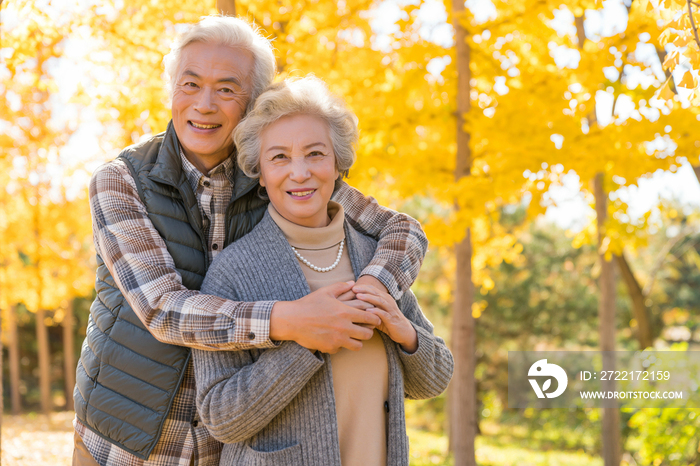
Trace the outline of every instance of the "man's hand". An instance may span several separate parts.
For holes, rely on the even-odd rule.
[[[370,286],[383,293],[388,293],[388,290],[382,282],[375,277],[371,275],[362,275],[356,282],[353,288],[353,292],[357,293],[357,290],[365,286]]]
[[[361,341],[372,338],[374,328],[382,323],[378,316],[350,306],[337,298],[350,291],[354,283],[341,282],[320,289],[298,300],[289,302],[281,301],[274,305],[270,319],[270,339],[275,340],[292,340],[307,348],[333,354],[341,348],[359,350],[362,346]]]

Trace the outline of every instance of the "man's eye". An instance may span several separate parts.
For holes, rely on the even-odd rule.
[[[192,82],[187,82],[182,85],[185,87],[187,87],[196,88],[197,86],[198,85]]]

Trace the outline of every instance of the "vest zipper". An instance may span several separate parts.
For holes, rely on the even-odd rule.
[[[232,212],[234,203],[250,192],[251,190],[259,185],[258,183],[251,183],[251,185],[241,192],[236,195],[232,196],[226,210],[225,221],[226,228],[225,233],[224,244],[224,248],[231,243],[230,237],[231,229],[230,223],[232,216]],[[234,187],[234,193],[235,191],[235,185]]]

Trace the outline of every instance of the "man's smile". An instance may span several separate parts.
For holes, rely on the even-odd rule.
[[[213,129],[221,127],[221,125],[219,124],[202,124],[196,123],[192,121],[188,121],[189,124],[195,128],[200,129]]]

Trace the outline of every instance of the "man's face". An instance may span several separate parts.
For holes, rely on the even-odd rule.
[[[252,54],[247,50],[220,45],[214,45],[201,42],[195,42],[188,45],[182,50],[178,71],[173,84],[172,117],[175,130],[186,157],[201,171],[205,174],[228,157],[233,149],[232,132],[240,121],[248,104],[252,87],[251,76],[254,60]]]

